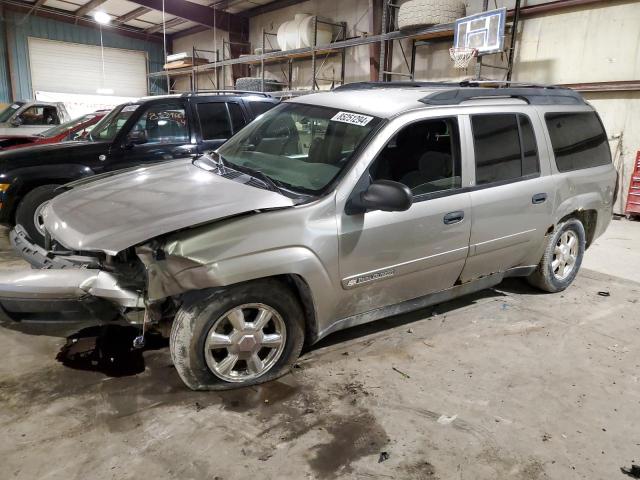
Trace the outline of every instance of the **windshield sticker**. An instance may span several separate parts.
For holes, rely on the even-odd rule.
[[[136,110],[139,106],[140,105],[126,105],[122,110],[122,112],[132,112]]]
[[[331,120],[360,126],[364,126],[368,124],[373,118],[373,117],[365,115],[347,112],[341,111],[334,116]]]
[[[15,110],[21,107],[20,106],[19,104],[14,104],[9,107],[14,110]]]

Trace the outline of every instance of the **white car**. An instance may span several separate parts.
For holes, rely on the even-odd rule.
[[[37,134],[53,126],[68,122],[70,118],[63,103],[57,102],[17,101],[11,104],[0,113],[0,135],[20,135]]]

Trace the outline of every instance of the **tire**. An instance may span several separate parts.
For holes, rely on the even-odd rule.
[[[247,77],[241,77],[236,80],[236,89],[240,90],[262,92],[262,82],[261,78]],[[281,88],[281,86],[273,83],[268,83],[274,80],[267,78],[265,78],[264,92],[270,92],[279,91]]]
[[[457,0],[409,0],[401,5],[398,12],[398,27],[401,29],[412,29],[429,25],[452,23],[457,19],[465,16],[466,7],[464,2]]]
[[[206,290],[187,294],[185,302],[176,315],[171,329],[170,350],[174,365],[184,383],[192,390],[221,390],[263,383],[277,378],[287,373],[300,354],[304,340],[304,317],[300,304],[287,286],[278,280],[258,280],[220,290]],[[244,321],[252,328],[257,317],[251,316],[263,309],[272,315],[263,328],[258,330],[247,328],[242,336],[238,333],[237,324],[232,325],[231,318],[243,306]],[[262,345],[260,335],[270,334],[272,341],[279,332],[281,343],[267,347]],[[216,332],[216,345],[230,341],[232,345],[216,348],[206,348]],[[256,354],[265,368],[258,374],[253,361]],[[224,367],[226,361],[226,366],[233,364],[229,372]],[[227,361],[235,355],[236,363]],[[254,333],[260,338],[255,341]]]
[[[33,189],[25,195],[19,204],[16,211],[16,224],[20,224],[24,228],[32,242],[44,247],[45,239],[44,235],[40,228],[36,225],[36,214],[43,205],[58,194],[54,191],[59,185],[50,184],[37,187]]]
[[[583,225],[578,219],[572,218],[559,224],[554,231],[548,238],[544,253],[536,270],[527,279],[531,285],[541,290],[552,293],[563,291],[573,282],[580,268],[586,245],[586,237]],[[561,272],[560,268],[563,264],[563,260],[567,260],[566,255],[556,249],[562,248],[566,238],[574,238],[576,242],[575,249],[575,259],[567,261],[566,266]],[[564,249],[564,251],[572,252],[573,248]],[[556,260],[560,262],[557,266],[553,265]]]

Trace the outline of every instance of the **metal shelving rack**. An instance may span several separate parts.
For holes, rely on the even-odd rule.
[[[380,42],[380,80],[386,80],[397,73],[385,70],[386,48],[392,42],[403,39],[412,39],[411,61],[404,60],[408,66],[409,74],[403,74],[413,79],[415,68],[416,47],[432,42],[450,40],[453,36],[454,24],[441,24],[414,30],[398,30],[393,28],[394,22],[389,21],[392,17],[388,10],[398,8],[389,0],[385,0],[383,6],[383,32],[379,34],[350,38],[346,37],[347,26],[345,22],[336,23],[316,18],[314,25],[314,38],[317,38],[317,24],[326,22],[338,28],[338,32],[331,43],[282,51],[265,51],[271,47],[271,39],[275,33],[263,31],[262,38],[262,53],[242,56],[237,58],[226,58],[224,54],[222,59],[202,65],[196,65],[184,71],[165,71],[148,74],[150,78],[162,77],[168,74],[171,76],[190,75],[194,78],[200,73],[213,71],[216,79],[224,68],[234,65],[247,65],[253,68],[259,68],[262,81],[262,91],[269,80],[264,79],[265,64],[287,64],[287,70],[283,70],[284,83],[287,90],[280,92],[268,92],[275,96],[295,96],[314,91],[318,88],[318,80],[331,80],[318,77],[318,59],[325,59],[333,55],[341,55],[341,71],[338,83],[345,84],[346,49]],[[295,61],[310,60],[312,64],[312,81],[306,90],[294,90],[292,78],[292,68]],[[197,92],[197,82],[192,82]]]

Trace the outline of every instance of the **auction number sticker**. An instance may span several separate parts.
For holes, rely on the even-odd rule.
[[[374,117],[370,116],[348,112],[340,111],[330,120],[361,126],[366,126]]]
[[[122,110],[122,112],[132,112],[136,110],[139,106],[140,105],[134,104],[133,105],[129,105],[125,106]]]

